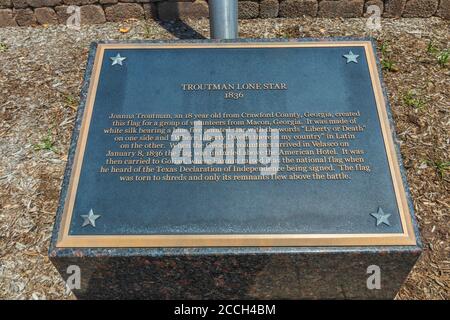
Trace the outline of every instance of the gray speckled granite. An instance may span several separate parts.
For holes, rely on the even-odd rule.
[[[73,291],[77,297],[83,299],[96,299],[100,298],[115,299],[121,298],[160,299],[242,299],[285,298],[289,299],[344,298],[393,298],[421,253],[421,243],[402,162],[400,167],[417,240],[417,246],[337,247],[273,247],[255,248],[251,247],[227,248],[57,248],[56,244],[75,151],[85,105],[97,44],[93,43],[89,54],[79,107],[60,196],[60,201],[49,251],[49,257],[63,277],[67,277],[66,270],[68,265],[75,264],[81,266],[82,278],[82,289]],[[366,289],[367,267],[374,264],[380,266],[382,274],[381,290],[370,290]],[[391,129],[396,143],[395,130],[385,88],[383,87]],[[332,39],[271,39],[264,42],[281,41],[327,41]],[[200,40],[176,41],[142,41],[142,43],[183,42],[200,42]],[[372,39],[335,38],[331,40],[370,40],[376,46]],[[208,42],[237,42],[231,41],[204,40]],[[263,41],[256,39],[242,40],[242,42]],[[381,69],[377,58],[378,72],[382,78]],[[395,150],[401,160],[398,144]],[[114,43],[112,40],[100,43]]]

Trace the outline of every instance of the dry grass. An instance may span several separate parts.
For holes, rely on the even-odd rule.
[[[94,40],[115,39],[173,39],[172,35],[155,22],[129,22],[130,31],[124,34],[119,32],[119,24],[84,27],[79,31],[69,30],[62,26],[43,28],[0,28],[0,156],[0,298],[17,299],[64,299],[73,297],[64,293],[64,284],[46,256],[61,184],[89,43]],[[434,54],[427,52],[429,41],[439,50],[449,48],[449,23],[433,17],[433,19],[419,19],[383,20],[383,31],[371,34],[365,28],[365,19],[336,19],[252,20],[241,22],[241,37],[276,37],[375,36],[380,48],[384,42],[383,58],[396,67],[384,72],[398,135],[426,251],[398,295],[399,299],[450,299],[449,200],[449,130],[450,74],[449,67],[440,67]],[[189,23],[199,33],[208,37],[208,22],[204,20]],[[185,27],[171,25],[171,29],[188,37],[193,36]]]

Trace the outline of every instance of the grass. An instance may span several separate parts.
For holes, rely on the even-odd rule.
[[[442,180],[446,175],[447,173],[450,169],[450,161],[439,161],[441,160],[435,161],[427,160],[426,163],[434,167],[436,170],[438,174],[438,175]]]
[[[65,98],[65,103],[66,105],[74,110],[78,109],[77,108],[78,103],[78,99],[71,95],[67,95]]]
[[[384,58],[381,60],[382,68],[385,70],[392,72],[397,72],[399,70],[394,61],[387,59]]]
[[[430,42],[428,44],[427,48],[427,52],[434,55],[439,52],[439,50],[435,45],[431,39]]]
[[[450,50],[448,49],[441,50],[432,42],[434,41],[430,41],[427,47],[427,53],[428,53],[435,57],[439,65],[444,68],[445,67],[449,64],[450,56]]]
[[[389,43],[387,41],[383,41],[380,47],[380,49],[382,56],[385,56],[391,51],[389,47]]]
[[[450,51],[447,49],[442,51],[437,55],[438,64],[442,67],[445,67],[449,62],[450,55]]]
[[[51,131],[50,129],[49,129],[46,136],[42,138],[40,142],[38,144],[34,144],[34,148],[36,151],[45,150],[51,151],[55,153],[57,153],[57,150],[54,145],[55,143],[55,141],[52,136]]]
[[[5,43],[1,42],[0,43],[0,52],[6,52],[8,49],[8,47]]]
[[[403,102],[404,102],[406,106],[416,108],[414,109],[419,109],[419,110],[424,108],[426,104],[425,105],[425,101],[422,98],[418,97],[416,93],[412,90],[409,90],[403,97]]]
[[[381,63],[382,69],[391,72],[395,72],[399,71],[399,70],[395,62],[390,58],[391,50],[387,41],[383,41],[380,47],[381,55]]]

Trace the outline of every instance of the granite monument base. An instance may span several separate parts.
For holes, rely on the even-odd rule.
[[[78,265],[81,269],[81,290],[73,289],[74,294],[80,299],[393,299],[421,253],[419,248],[329,248],[234,248],[212,249],[161,249],[63,250],[50,257],[64,279],[68,278],[67,268],[71,265]],[[367,268],[373,265],[380,267],[380,289],[367,287],[368,278],[374,273]]]

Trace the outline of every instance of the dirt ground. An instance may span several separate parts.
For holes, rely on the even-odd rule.
[[[201,20],[185,24],[163,24],[133,21],[82,27],[80,31],[68,29],[64,26],[51,26],[35,28],[0,28],[0,281],[0,299],[73,299],[72,294],[66,294],[63,282],[47,258],[47,250],[52,229],[72,130],[90,41],[112,39],[161,39],[209,37],[208,20]],[[366,28],[366,19],[302,19],[249,20],[240,22],[240,37],[245,38],[360,36],[372,36],[377,40],[379,53],[384,62],[384,77],[387,88],[416,212],[424,244],[424,253],[398,294],[397,299],[450,299],[450,277],[449,214],[450,202],[449,189],[450,67],[445,62],[445,49],[450,49],[450,22],[436,18],[424,19],[382,19],[382,30],[372,32]]]

